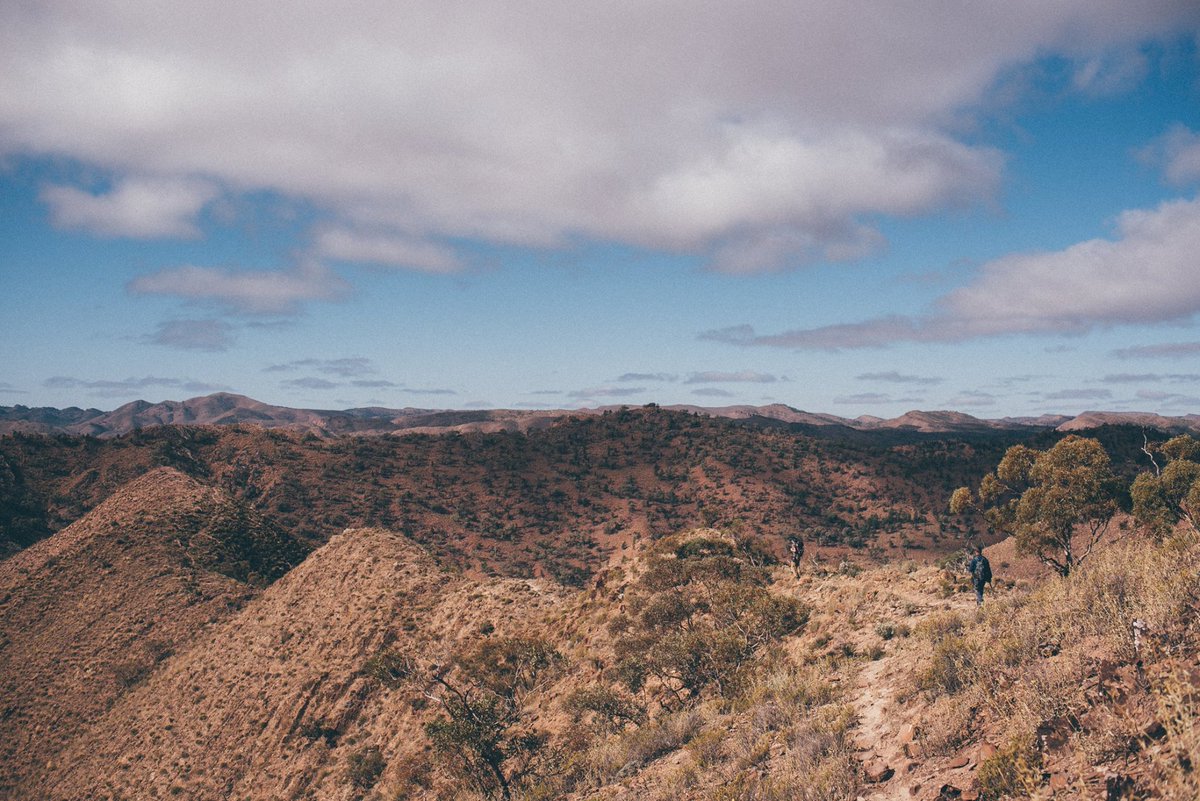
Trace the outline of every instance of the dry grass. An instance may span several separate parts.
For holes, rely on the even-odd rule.
[[[652,762],[687,745],[705,727],[707,710],[696,708],[661,717],[645,725],[600,741],[582,756],[582,764],[578,766],[585,786],[600,787],[615,779],[631,775]]]
[[[854,723],[854,712],[848,707],[832,705],[820,708],[801,725],[789,733],[784,754],[770,763],[768,771],[761,771],[742,768],[732,780],[712,793],[711,801],[845,801],[856,798],[861,787],[858,763],[854,758],[848,735]]]
[[[1200,764],[1200,693],[1194,675],[1190,675],[1182,668],[1174,665],[1157,683],[1155,693],[1158,715],[1167,732],[1168,753],[1154,767],[1151,778],[1153,788],[1161,798],[1200,798],[1200,775],[1195,768]]]
[[[949,754],[967,741],[982,711],[991,721],[990,736],[1008,744],[980,768],[980,782],[989,788],[983,798],[1032,792],[1036,758],[1029,748],[1039,724],[1085,713],[1096,701],[1085,696],[1085,688],[1102,664],[1152,663],[1197,655],[1197,569],[1200,553],[1194,538],[1181,538],[1159,545],[1138,539],[1118,543],[1101,552],[1070,577],[1050,579],[1029,594],[991,602],[973,622],[951,614],[933,615],[914,631],[931,645],[913,673],[911,691],[921,693],[931,702],[922,724],[922,744],[930,754]],[[1155,762],[1156,781],[1167,798],[1200,797],[1191,765],[1200,765],[1200,709],[1194,687],[1179,669],[1158,679],[1147,673],[1174,757]],[[1122,726],[1093,726],[1097,732],[1075,735],[1073,742],[1095,761],[1122,755],[1137,727],[1128,721]],[[1134,620],[1145,621],[1149,630],[1138,650],[1134,646]]]

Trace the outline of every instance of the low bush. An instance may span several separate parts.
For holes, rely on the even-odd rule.
[[[700,732],[705,723],[705,716],[699,710],[691,709],[663,716],[642,726],[608,738],[595,746],[586,754],[580,767],[585,782],[595,787],[603,786],[615,778],[631,775],[653,761],[686,745]]]
[[[991,756],[981,762],[977,772],[980,801],[996,801],[1008,797],[1030,797],[1041,782],[1042,764],[1040,752],[1032,735],[1015,738]]]
[[[347,762],[347,776],[350,782],[354,787],[364,790],[369,790],[375,785],[386,766],[386,763],[379,748],[375,747],[367,747],[351,753]]]
[[[568,695],[564,702],[564,707],[579,721],[584,716],[590,714],[596,725],[604,731],[613,732],[624,728],[629,725],[639,725],[646,720],[646,710],[632,698],[616,689],[605,685],[592,685],[577,689]]]
[[[412,677],[416,670],[415,662],[410,656],[393,649],[385,649],[368,659],[361,670],[362,674],[374,680],[385,687],[394,688],[400,685]]]

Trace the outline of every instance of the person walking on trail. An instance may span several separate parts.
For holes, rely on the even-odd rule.
[[[982,545],[975,545],[975,554],[968,564],[968,568],[976,594],[977,606],[982,606],[984,597],[984,586],[992,581],[992,574],[989,561],[983,554]]]
[[[804,551],[804,544],[802,539],[798,536],[791,536],[788,541],[788,548],[794,575],[798,578],[803,557]]]

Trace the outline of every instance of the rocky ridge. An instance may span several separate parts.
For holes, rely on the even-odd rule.
[[[167,467],[150,472],[120,489],[89,514],[62,531],[0,563],[0,709],[6,734],[0,741],[0,797],[34,797],[29,783],[84,725],[97,718],[170,655],[205,628],[231,615],[258,592],[246,567],[253,562],[262,572],[255,579],[262,582],[281,575],[304,555],[284,534],[275,531],[227,496]],[[261,565],[246,549],[254,541],[267,552]]]

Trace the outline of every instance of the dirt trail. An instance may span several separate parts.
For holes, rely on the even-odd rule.
[[[945,758],[923,759],[913,745],[915,728],[920,714],[919,702],[902,702],[901,697],[910,686],[911,676],[920,654],[913,640],[894,643],[880,659],[865,663],[847,699],[859,714],[854,737],[869,782],[861,795],[867,801],[906,801],[935,798],[941,786],[949,781],[964,789],[970,784],[968,772],[974,770],[976,760],[964,761]],[[957,595],[949,599],[938,599],[925,592],[902,586],[892,586],[888,592],[893,600],[912,604],[921,610],[907,621],[910,626],[934,614],[953,611],[967,616],[975,611],[973,599],[965,595]]]

